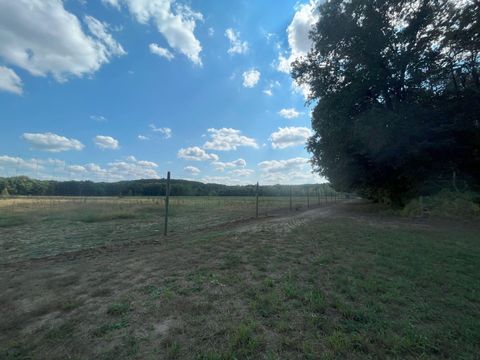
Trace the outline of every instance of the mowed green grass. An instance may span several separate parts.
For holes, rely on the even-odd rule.
[[[157,240],[163,235],[165,210],[163,197],[148,198],[54,197],[21,197],[19,198],[0,198],[0,264],[35,257],[42,257],[105,246]],[[185,234],[255,217],[255,197],[171,197],[169,212],[169,235]],[[289,208],[289,197],[261,197],[259,201],[259,213],[262,217]],[[307,208],[307,197],[293,197],[293,209]],[[321,206],[334,201],[330,198],[321,198]],[[311,205],[318,206],[317,199],[311,198]]]
[[[317,218],[298,214],[294,217],[245,223],[240,226],[193,233],[157,244],[148,244],[102,252],[94,256],[38,261],[18,266],[9,263],[0,274],[2,292],[0,296],[0,358],[11,359],[160,359],[438,359],[477,359],[480,352],[480,238],[478,225],[432,221],[417,223],[395,218],[362,213],[358,210],[336,211],[332,208],[322,210],[324,215]]]

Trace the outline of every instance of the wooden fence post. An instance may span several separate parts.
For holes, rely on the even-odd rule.
[[[168,223],[169,203],[170,187],[170,171],[168,171],[167,174],[166,192],[165,201],[165,218],[164,229],[164,233],[165,237],[167,235]]]
[[[258,219],[259,213],[259,182],[257,182],[256,187],[256,216]]]

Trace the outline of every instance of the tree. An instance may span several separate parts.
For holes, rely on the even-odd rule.
[[[309,101],[315,103],[312,119],[313,136],[309,139],[308,146],[316,170],[328,178],[337,190],[358,192],[372,199],[401,203],[416,195],[436,191],[450,181],[452,174],[477,190],[480,182],[480,84],[478,75],[480,60],[480,2],[476,0],[461,3],[451,0],[330,0],[319,6],[319,20],[310,35],[314,45],[308,55],[294,63],[292,77],[300,84],[306,85],[312,90]]]
[[[8,197],[10,195],[8,191],[7,187],[4,187],[0,194],[1,197]]]

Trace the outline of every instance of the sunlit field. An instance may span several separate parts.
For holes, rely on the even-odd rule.
[[[155,241],[163,236],[165,219],[165,201],[163,197],[154,198],[62,197],[20,197],[0,200],[0,238],[4,248],[0,256],[1,262],[6,262],[16,259],[50,255],[107,245],[130,244],[143,241]],[[252,197],[171,197],[169,209],[168,236],[190,234],[196,231],[223,226],[256,216],[256,199]],[[259,216],[264,217],[290,209],[290,197],[259,197]],[[308,207],[323,206],[341,200],[333,197],[292,197],[292,211],[297,211]]]

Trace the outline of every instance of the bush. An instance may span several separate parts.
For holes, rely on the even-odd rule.
[[[429,216],[455,218],[471,218],[480,216],[480,194],[473,192],[459,192],[448,190],[443,190],[440,192],[431,196],[422,197],[412,200],[401,210],[401,214],[405,216]]]

